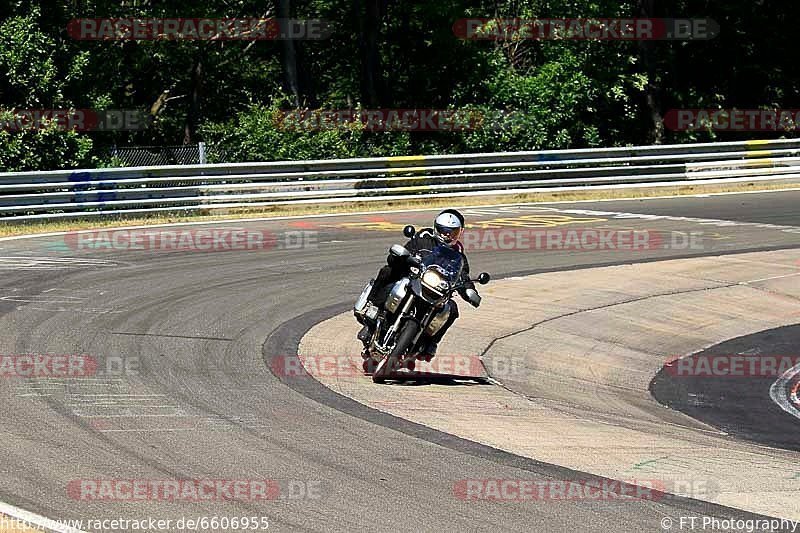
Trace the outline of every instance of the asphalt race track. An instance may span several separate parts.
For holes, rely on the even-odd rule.
[[[78,245],[75,237],[56,236],[0,241],[0,354],[38,354],[86,355],[97,365],[86,377],[0,379],[0,453],[0,501],[55,519],[136,518],[266,517],[272,531],[659,531],[662,518],[702,514],[722,517],[755,518],[742,511],[671,496],[622,503],[610,501],[473,502],[454,497],[454,485],[465,478],[588,479],[582,473],[510,455],[378,413],[311,383],[292,389],[270,371],[270,360],[292,353],[304,332],[319,321],[346,309],[383,261],[389,244],[402,241],[402,224],[428,225],[432,211],[172,227],[168,230],[239,228],[275,239],[268,249],[233,251],[126,250]],[[800,234],[782,226],[800,226],[800,191],[707,197],[540,205],[520,209],[486,208],[466,209],[471,222],[505,221],[500,224],[511,228],[643,227],[652,232],[696,232],[702,246],[655,246],[644,251],[476,250],[469,252],[473,271],[489,271],[496,277],[661,259],[800,247]],[[132,501],[118,495],[102,501],[79,490],[89,482],[121,480],[268,480],[279,487],[273,499],[205,500],[148,498]],[[731,409],[712,422],[753,439],[752,420]],[[781,431],[797,433],[800,421],[786,415]]]
[[[797,364],[800,341],[800,326],[788,326],[732,339],[691,356],[694,368],[699,368],[699,360],[704,359],[711,364],[719,357],[726,362],[732,357],[744,353],[741,375],[722,379],[708,371],[703,375],[678,379],[665,368],[656,376],[651,384],[651,393],[662,403],[732,434],[770,446],[800,451],[800,433],[790,428],[797,428],[798,421],[770,398],[770,388],[782,372],[771,372],[771,366],[763,371],[765,359],[775,359],[776,369],[789,369]],[[755,373],[749,372],[748,368],[756,368]]]

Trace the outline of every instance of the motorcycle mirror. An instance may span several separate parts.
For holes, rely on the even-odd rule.
[[[490,280],[491,278],[489,274],[484,272],[484,273],[479,274],[477,281],[481,284],[487,284]]]
[[[406,225],[403,230],[403,234],[408,238],[412,238],[416,233],[414,226],[410,225]]]

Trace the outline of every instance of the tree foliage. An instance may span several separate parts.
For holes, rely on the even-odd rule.
[[[666,110],[682,108],[799,108],[800,76],[789,62],[794,48],[792,25],[800,5],[775,0],[714,2],[706,0],[676,0],[667,4],[653,0],[440,0],[436,2],[388,0],[121,0],[0,0],[0,119],[20,109],[138,109],[150,117],[147,128],[136,131],[67,131],[52,124],[37,130],[0,130],[0,170],[65,168],[106,164],[111,146],[190,144],[201,140],[214,145],[227,160],[264,160],[583,147],[740,138],[753,133],[672,132],[661,124]],[[720,23],[721,35],[708,41],[675,41],[463,40],[454,35],[454,21],[464,18],[578,18],[639,17],[709,17]],[[278,17],[327,20],[333,25],[330,38],[322,40],[126,40],[73,40],[66,27],[75,18],[166,17]],[[467,110],[486,116],[502,112],[514,118],[489,127],[451,131],[374,131],[355,125],[319,131],[283,128],[276,116],[293,109],[416,109]]]

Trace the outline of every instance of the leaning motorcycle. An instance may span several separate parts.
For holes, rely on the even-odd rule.
[[[402,368],[412,371],[426,340],[437,333],[446,323],[454,305],[451,301],[455,293],[465,288],[461,279],[463,264],[462,254],[445,245],[439,245],[423,255],[413,255],[402,245],[394,244],[388,252],[397,260],[406,261],[409,266],[409,274],[393,285],[381,308],[376,307],[367,300],[374,281],[370,281],[363,290],[354,307],[354,313],[359,322],[373,324],[372,333],[362,354],[364,373],[371,373],[374,383],[383,383],[393,373]],[[467,288],[462,295],[468,303],[476,307],[480,304],[481,297],[473,288]],[[482,273],[471,281],[486,285],[490,280],[489,273]],[[409,238],[415,235],[414,226],[405,226],[404,235]]]

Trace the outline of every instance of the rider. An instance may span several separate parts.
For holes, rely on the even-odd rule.
[[[431,251],[440,244],[450,247],[461,254],[463,261],[463,267],[461,275],[462,287],[458,292],[464,299],[466,290],[475,288],[474,284],[469,278],[469,265],[463,250],[463,245],[459,241],[465,226],[464,216],[458,211],[454,209],[445,209],[436,216],[433,227],[421,230],[412,237],[405,246],[413,255],[426,251]],[[368,300],[379,308],[381,308],[393,284],[402,278],[408,275],[408,265],[404,259],[390,255],[387,259],[387,265],[381,268],[373,284]],[[446,332],[459,316],[458,308],[455,301],[451,301],[451,312],[446,322],[440,330],[430,338],[421,355],[427,360],[435,356],[438,344]],[[357,337],[366,344],[371,334],[371,328],[366,324]]]

